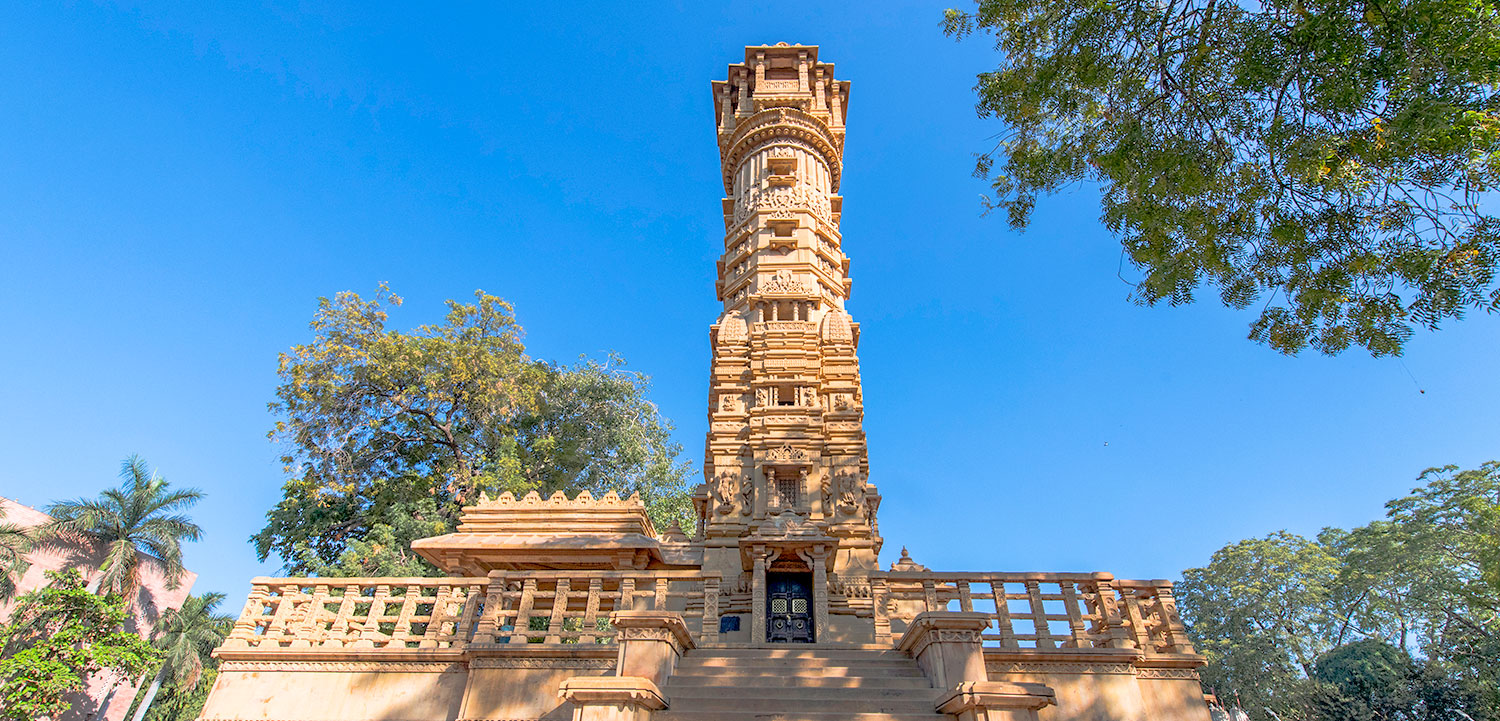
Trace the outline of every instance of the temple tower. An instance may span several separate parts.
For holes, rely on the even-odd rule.
[[[696,496],[705,569],[739,581],[729,607],[747,603],[752,618],[750,640],[835,640],[852,635],[837,618],[869,615],[868,573],[876,569],[881,542],[875,517],[881,498],[869,481],[857,347],[860,329],[845,309],[852,288],[839,229],[842,199],[839,194],[849,83],[834,78],[834,65],[818,61],[818,47],[782,44],[746,47],[744,63],[729,65],[727,79],[712,83],[724,188],[723,209],[726,232],[716,288],[725,309],[710,331],[712,354],[704,482]],[[785,623],[817,626],[777,638],[777,610],[798,605],[798,583],[806,583],[808,618],[788,617]]]

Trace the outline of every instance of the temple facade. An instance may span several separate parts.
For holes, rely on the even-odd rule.
[[[882,570],[878,492],[869,475],[857,350],[861,331],[846,307],[852,287],[840,227],[842,156],[850,88],[810,45],[751,46],[712,91],[722,169],[725,236],[716,289],[724,310],[710,328],[711,365],[703,481],[693,496],[698,521],[693,531],[654,528],[638,497],[486,496],[465,512],[455,533],[413,542],[413,550],[451,575],[443,578],[257,578],[232,635],[217,652],[222,668],[201,717],[215,721],[408,721],[786,719],[1208,720],[1196,670],[1203,662],[1186,637],[1167,580],[1120,580],[1107,573],[935,572],[906,554]]]

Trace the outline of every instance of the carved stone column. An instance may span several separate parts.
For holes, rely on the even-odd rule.
[[[828,642],[829,603],[826,559],[829,548],[820,544],[811,548],[807,554],[810,558],[809,564],[812,570],[812,588],[815,631],[814,636],[816,642]]]
[[[752,625],[750,631],[750,640],[753,645],[765,641],[767,618],[767,584],[766,573],[767,563],[765,546],[757,545],[752,548],[753,558],[752,591]]]

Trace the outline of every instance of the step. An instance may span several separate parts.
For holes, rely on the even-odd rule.
[[[700,712],[667,710],[653,712],[652,717],[653,721],[932,721],[951,718],[933,711],[925,713],[868,713],[846,712],[797,712],[775,713],[735,712],[716,712],[704,713]]]
[[[847,667],[800,668],[784,666],[743,667],[739,666],[691,666],[679,663],[673,677],[698,677],[723,679],[727,681],[734,679],[779,678],[856,678],[877,679],[900,678],[926,678],[916,665],[875,668],[865,666]]]
[[[876,688],[906,689],[916,691],[933,690],[929,680],[919,674],[912,676],[792,676],[780,675],[728,677],[719,674],[707,675],[686,675],[678,673],[667,681],[667,688],[709,687],[761,688],[778,691],[788,687],[811,688],[851,688],[855,689]],[[746,680],[764,682],[760,683],[746,683]]]
[[[809,707],[832,704],[837,708],[850,701],[896,702],[921,704],[930,709],[938,696],[938,690],[929,687],[921,689],[868,687],[864,688],[752,686],[710,687],[676,686],[669,685],[664,691],[674,704],[691,703],[696,706],[703,701],[727,701],[736,703],[746,699],[762,699],[799,704]]]
[[[811,646],[780,646],[771,648],[748,648],[744,647],[730,648],[702,648],[688,651],[685,656],[759,658],[813,658],[836,659],[891,659],[910,660],[910,655],[889,648],[877,649],[856,649],[830,648]]]
[[[884,657],[849,659],[803,658],[796,657],[784,658],[745,656],[703,656],[690,654],[682,656],[678,664],[699,667],[745,667],[810,668],[853,667],[887,668],[906,667],[915,667],[914,662],[908,658],[896,657]]]
[[[701,713],[717,715],[727,713],[779,714],[818,713],[878,713],[915,714],[934,713],[935,698],[926,697],[918,699],[872,698],[851,695],[842,699],[811,701],[803,699],[729,696],[723,695],[712,698],[686,698],[669,695],[669,709],[683,713]]]

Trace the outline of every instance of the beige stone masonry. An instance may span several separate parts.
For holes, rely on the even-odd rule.
[[[656,530],[637,496],[500,495],[466,507],[455,533],[413,542],[413,550],[452,575],[440,578],[256,578],[232,633],[216,653],[224,665],[202,713],[204,721],[738,721],[861,714],[901,721],[949,717],[969,721],[1209,721],[1196,670],[1205,662],[1188,641],[1170,581],[1119,579],[1108,573],[931,571],[907,554],[881,569],[880,492],[871,481],[857,349],[863,332],[847,307],[853,285],[841,230],[843,157],[850,88],[812,45],[752,45],[712,88],[722,172],[725,234],[716,290],[723,307],[709,330],[708,419],[702,481],[692,492],[695,528]]]

